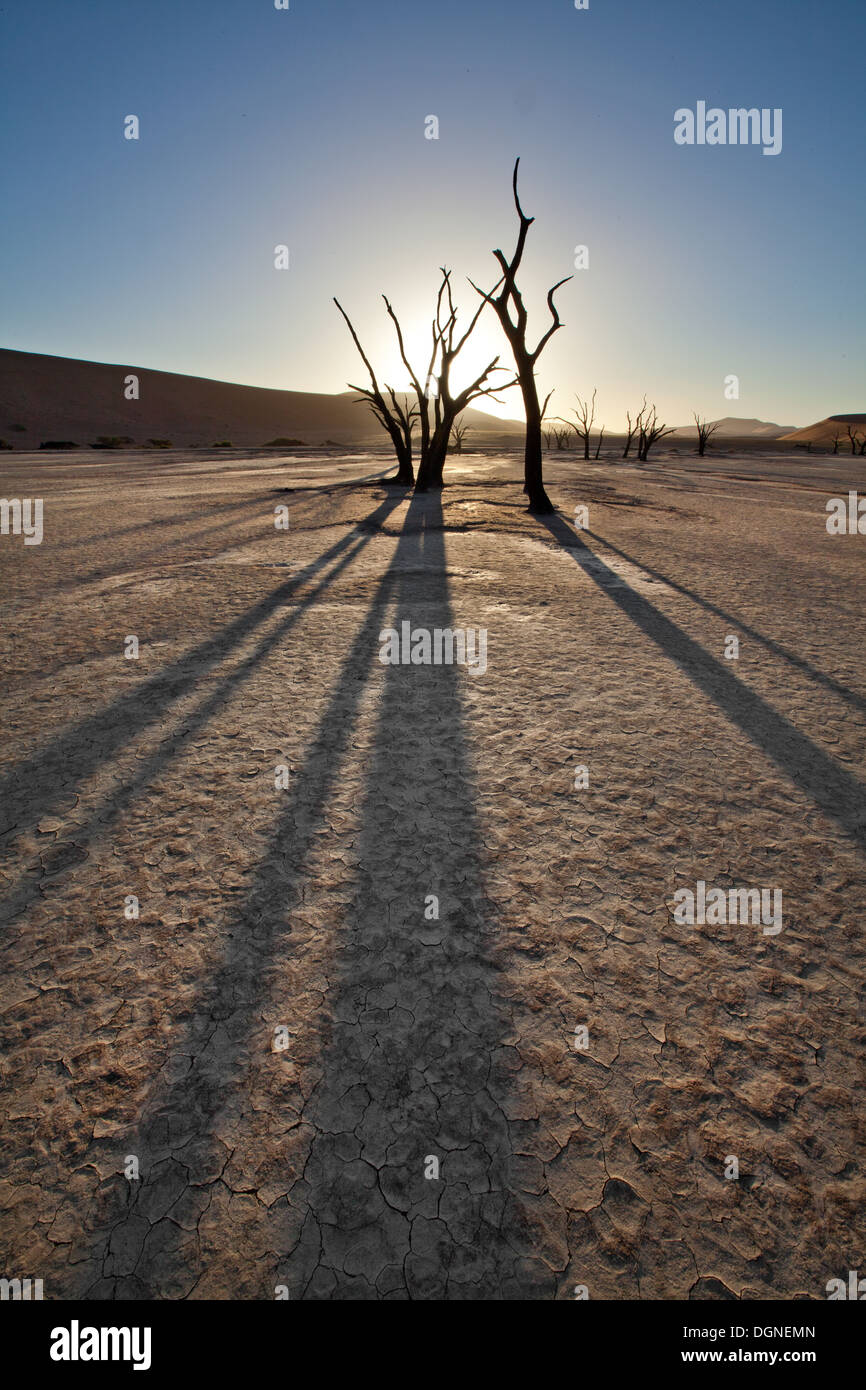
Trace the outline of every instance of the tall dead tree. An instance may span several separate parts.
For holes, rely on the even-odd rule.
[[[571,411],[575,415],[576,424],[571,426],[579,440],[583,440],[584,459],[588,460],[590,456],[590,437],[595,415],[595,407],[597,388],[594,388],[591,398],[584,400],[576,393],[577,407]]]
[[[516,285],[516,276],[522,260],[528,231],[535,218],[524,215],[518,195],[519,157],[515,163],[512,183],[514,200],[519,219],[519,230],[515,250],[509,262],[499,248],[493,252],[502,270],[501,290],[484,291],[472,284],[484,301],[493,307],[511,347],[523,400],[526,419],[524,474],[524,491],[528,494],[530,511],[548,515],[555,510],[546,493],[543,481],[542,414],[535,374],[535,366],[547,342],[562,325],[553,298],[555,291],[572,277],[564,277],[548,291],[547,302],[553,321],[533,350],[528,347],[526,339],[527,313],[521,294]]]
[[[720,422],[709,422],[697,413],[693,413],[698,435],[698,452],[699,456],[703,457],[708,443],[713,434],[719,429]]]
[[[401,485],[411,486],[414,481],[412,454],[412,427],[417,415],[415,408],[401,402],[392,387],[384,383],[391,404],[384,397],[372,366],[363,349],[357,334],[348,316],[338,300],[334,297],[334,302],[346,322],[354,342],[370,376],[371,388],[366,388],[349,383],[350,389],[356,391],[391,438],[398,461],[398,471],[394,481]]]

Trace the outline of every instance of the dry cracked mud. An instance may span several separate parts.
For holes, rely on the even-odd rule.
[[[863,1266],[864,849],[864,538],[827,536],[823,502],[850,484],[842,474],[718,462],[710,469],[664,453],[652,469],[554,461],[550,490],[561,511],[546,523],[525,513],[513,461],[470,455],[455,464],[444,494],[412,497],[381,482],[382,457],[274,460],[218,456],[5,459],[4,495],[45,497],[45,541],[37,548],[3,536],[2,912],[0,1265],[3,1274],[44,1278],[46,1298],[537,1299],[824,1298],[827,1280]],[[487,629],[487,669],[382,664],[379,633],[406,620],[415,627]],[[784,926],[679,924],[673,893],[697,883],[782,889]],[[587,530],[571,525],[576,505],[589,506]],[[289,531],[274,528],[277,505],[289,506]],[[728,635],[739,636],[739,659],[724,657]],[[127,636],[138,636],[139,658],[123,657]]]

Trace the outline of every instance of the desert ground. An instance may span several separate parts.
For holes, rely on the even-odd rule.
[[[719,451],[701,461],[681,447],[642,464],[550,455],[547,486],[559,512],[545,521],[523,510],[519,453],[452,456],[444,493],[413,496],[384,484],[385,453],[258,455],[252,451],[15,453],[1,459],[3,497],[44,497],[44,543],[2,536],[2,1043],[0,1273],[42,1279],[48,1299],[825,1299],[827,1281],[864,1267],[863,1064],[866,635],[863,537],[827,535],[825,502],[863,484],[862,459]],[[488,669],[381,664],[379,632],[405,620],[423,628],[486,628]],[[698,883],[783,890],[783,928],[677,923],[673,894]],[[290,529],[276,530],[274,507],[286,505]]]

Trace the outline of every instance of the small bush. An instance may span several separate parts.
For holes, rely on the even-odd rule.
[[[0,438],[0,450],[12,450],[13,446],[6,441]]]
[[[304,441],[297,439],[282,437],[278,437],[266,443],[263,447],[305,447]]]
[[[163,449],[172,447],[172,441],[167,439],[156,439],[152,438],[147,440],[147,443],[154,448],[159,448]]]
[[[230,448],[234,447],[231,441],[223,440],[225,441],[215,441],[211,447],[216,448]]]
[[[42,441],[39,446],[40,449],[60,450],[69,449],[73,449],[79,447],[76,442],[70,441]]]
[[[128,436],[108,436],[102,435],[97,437],[97,440],[92,447],[109,449],[114,448],[119,448],[134,443],[133,439]]]

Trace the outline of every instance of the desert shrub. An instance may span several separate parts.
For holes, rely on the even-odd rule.
[[[266,443],[263,447],[305,447],[304,442],[300,440],[286,437],[278,437]]]
[[[172,441],[167,439],[158,439],[152,438],[147,440],[147,443],[154,448],[168,448],[172,447]]]
[[[0,450],[12,450],[13,446],[6,441],[0,438]]]
[[[134,443],[133,439],[128,436],[112,436],[100,435],[92,447],[97,448],[119,448]]]
[[[215,441],[211,447],[218,448],[229,448],[234,447],[231,441],[223,440],[225,441]]]
[[[39,449],[63,450],[61,449],[73,449],[78,447],[77,443],[72,441],[49,441],[40,442]]]

